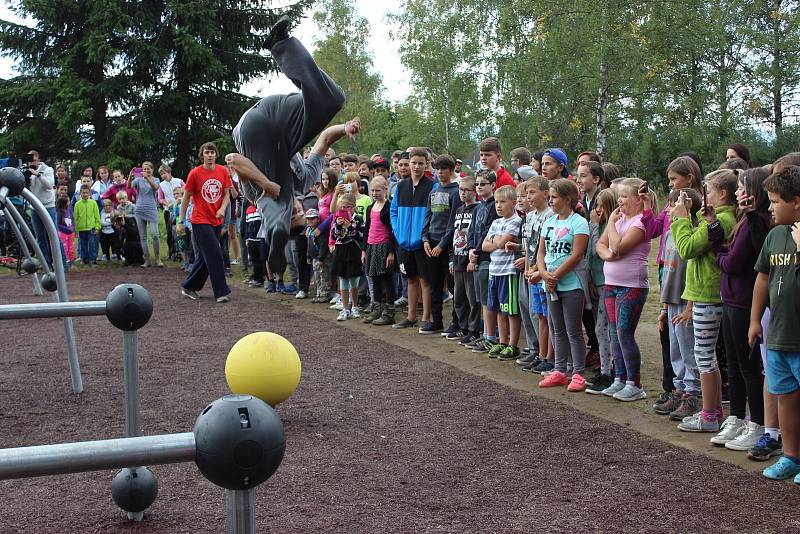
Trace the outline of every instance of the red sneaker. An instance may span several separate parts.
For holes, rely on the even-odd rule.
[[[557,371],[553,371],[549,374],[542,380],[538,384],[540,388],[553,387],[567,385],[569,381],[565,373]]]
[[[586,382],[583,376],[577,373],[572,375],[571,381],[569,384],[567,390],[570,392],[578,392],[586,390]]]

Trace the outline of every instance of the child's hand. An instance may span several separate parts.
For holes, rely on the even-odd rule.
[[[319,237],[321,233],[321,231],[317,228],[315,228],[313,232],[313,234],[315,237]]]
[[[645,209],[652,209],[653,203],[653,195],[648,189],[647,183],[642,183],[638,190],[638,195],[642,201]]]
[[[791,233],[792,237],[796,244],[798,252],[800,252],[800,223],[794,223],[791,228],[792,228]]]
[[[667,326],[667,311],[662,309],[660,313],[659,312],[658,323],[658,330],[661,334],[662,333],[666,330]]]
[[[182,223],[178,223],[176,226],[176,231],[178,235],[184,235],[185,233],[185,225]]]
[[[443,251],[442,248],[441,249],[438,245],[431,249],[430,256],[433,257],[439,257]]]
[[[755,321],[751,321],[750,326],[748,332],[748,342],[751,348],[762,339],[763,335],[762,327],[760,322]]]
[[[515,269],[519,270],[524,268],[525,266],[526,260],[523,256],[522,258],[519,258],[514,261],[514,265]]]
[[[737,203],[740,211],[744,213],[754,211],[755,207],[755,200],[752,195],[748,196],[743,190],[737,196]]]
[[[466,271],[469,272],[475,272],[476,267],[475,263],[471,262],[470,261],[467,265]]]
[[[362,265],[365,265],[366,261],[366,256],[365,251],[362,251],[361,254],[361,259]]]
[[[98,234],[98,230],[96,229],[92,229],[92,234],[96,235]]]
[[[520,249],[520,244],[510,241],[504,245],[504,248],[505,252],[511,252],[516,251]]]
[[[543,280],[538,270],[537,270],[532,273],[531,278],[531,282],[534,283],[539,283]]]
[[[621,216],[621,211],[619,207],[617,207],[611,214],[609,217],[608,223],[613,225],[614,224],[618,221]]]
[[[329,247],[329,251],[332,255],[334,252],[334,248],[336,248],[332,245],[330,245]]]
[[[426,256],[431,257],[432,255],[432,250],[428,241],[423,241],[423,248],[426,255]]]
[[[386,264],[387,269],[391,269],[393,267],[394,263],[394,253],[391,252],[387,255]]]
[[[707,205],[703,205],[702,210],[702,215],[709,225],[710,224],[714,223],[717,219],[715,210],[713,206]]]
[[[687,325],[691,322],[692,318],[692,309],[687,307],[683,312],[674,316],[672,320],[672,324],[677,326],[680,325]]]
[[[675,204],[670,210],[670,216],[674,218],[686,218],[688,215],[688,211],[687,206],[684,202],[685,197],[682,192]]]
[[[225,215],[225,209],[221,208],[216,212],[216,214],[215,215],[217,219],[223,219],[224,221]]]

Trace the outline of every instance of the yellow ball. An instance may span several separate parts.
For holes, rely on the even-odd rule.
[[[230,349],[225,366],[225,375],[230,390],[236,394],[250,394],[273,406],[285,401],[295,390],[300,382],[301,372],[301,363],[297,351],[289,341],[280,335],[268,332],[256,332],[243,337]]]

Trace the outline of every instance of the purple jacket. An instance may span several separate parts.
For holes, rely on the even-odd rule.
[[[67,206],[67,208],[63,210],[57,210],[57,228],[59,232],[66,234],[74,234],[74,220],[72,211],[71,207]],[[67,224],[67,220],[69,220],[69,224]]]
[[[765,216],[751,212],[746,214],[746,219],[737,232],[733,241],[729,247],[725,247],[723,230],[721,225],[716,225],[708,229],[708,237],[712,250],[716,256],[716,263],[721,271],[721,283],[720,292],[723,305],[744,309],[750,309],[752,302],[753,290],[757,274],[754,267],[770,227]]]
[[[647,240],[651,240],[657,237],[661,236],[657,257],[657,263],[660,267],[663,263],[663,253],[665,244],[666,234],[670,227],[671,219],[669,215],[669,202],[659,214],[660,215],[654,217],[652,210],[648,209],[643,211],[641,221],[645,229],[645,236]]]

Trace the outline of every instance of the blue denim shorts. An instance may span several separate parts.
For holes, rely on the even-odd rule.
[[[768,388],[770,393],[778,395],[789,394],[794,392],[800,390],[800,352],[790,352],[768,349],[767,353],[765,374],[768,381]]]
[[[542,315],[543,317],[547,317],[547,295],[545,290],[540,283],[536,283],[529,285],[530,297],[530,303],[531,313],[534,315]]]

